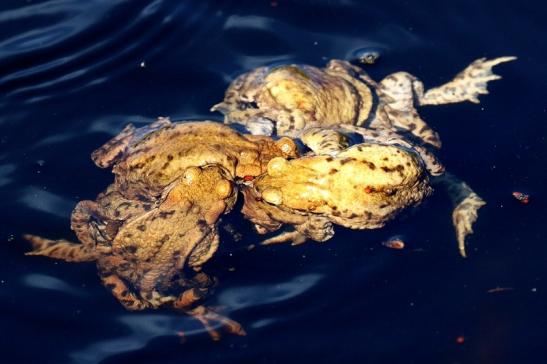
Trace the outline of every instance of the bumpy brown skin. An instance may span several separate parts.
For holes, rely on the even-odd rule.
[[[423,160],[431,176],[440,176],[445,169],[425,147],[430,146],[440,149],[441,141],[437,133],[422,120],[416,109],[423,105],[437,105],[469,101],[478,104],[480,95],[488,93],[487,82],[502,78],[492,72],[493,66],[516,59],[516,57],[500,57],[490,60],[483,58],[474,61],[451,81],[438,87],[426,90],[420,80],[407,72],[395,72],[377,83],[360,68],[340,60],[331,60],[324,69],[305,65],[287,65],[275,67],[261,67],[240,76],[229,86],[222,102],[212,107],[211,111],[221,111],[225,116],[225,123],[241,123],[253,134],[270,135],[275,134],[301,138],[305,142],[306,133],[311,129],[324,128],[323,141],[314,138],[314,145],[309,147],[316,153],[333,155],[344,148],[331,143],[338,138],[332,129],[361,134],[366,142],[383,142],[369,139],[372,132],[394,133],[407,138]],[[465,237],[472,232],[472,225],[477,219],[477,210],[486,203],[464,183],[448,173],[435,181],[446,186],[455,204],[453,220],[461,255],[465,257]]]
[[[273,231],[280,227],[281,222],[295,226],[297,232],[282,235],[266,241],[268,243],[291,240],[296,244],[308,238],[318,241],[324,241],[332,236],[332,223],[355,229],[371,229],[381,227],[403,209],[416,204],[431,193],[427,173],[418,157],[412,152],[399,147],[374,144],[359,144],[340,152],[335,156],[317,155],[299,158],[289,161],[282,158],[272,159],[268,165],[268,172],[255,179],[251,185],[246,187],[244,213],[261,231]]]
[[[366,119],[372,108],[373,100],[373,94],[371,88],[365,83],[352,76],[345,67],[340,67],[334,60],[324,69],[306,65],[289,65],[270,68],[262,67],[240,76],[230,85],[226,92],[224,101],[212,108],[223,112],[226,116],[226,122],[236,122],[251,126],[247,121],[258,118],[263,118],[273,121],[276,125],[277,134],[295,136],[295,132],[303,129],[312,121],[319,122],[322,126],[337,125],[341,123],[346,123],[358,125]]]
[[[29,235],[25,236],[35,247],[29,255],[41,255],[73,262],[96,261],[103,282],[127,309],[137,310],[168,305],[194,316],[202,322],[214,339],[218,339],[220,334],[209,325],[214,321],[219,322],[233,334],[244,334],[243,329],[236,323],[196,304],[207,293],[213,281],[202,273],[188,280],[182,276],[184,266],[198,270],[216,252],[219,242],[216,224],[220,215],[231,210],[237,196],[236,179],[257,176],[265,171],[268,161],[275,157],[293,158],[297,156],[297,147],[290,138],[282,138],[276,141],[264,136],[244,136],[225,125],[213,122],[172,123],[166,118],[160,118],[155,122],[138,130],[129,124],[122,132],[92,154],[92,158],[100,168],[113,167],[116,181],[93,201],[80,201],[72,214],[71,226],[82,244],[75,244],[65,240],[51,240]],[[172,295],[178,283],[184,291],[179,295]]]
[[[231,210],[237,198],[236,179],[263,174],[269,160],[275,157],[291,158],[297,156],[297,147],[291,139],[283,138],[276,141],[264,136],[244,136],[225,125],[213,122],[172,123],[166,118],[161,118],[148,126],[136,129],[130,124],[118,135],[92,154],[92,158],[100,168],[112,167],[117,179],[94,201],[80,201],[72,214],[71,226],[82,244],[75,244],[65,240],[52,240],[30,235],[25,236],[35,247],[28,255],[40,255],[72,262],[96,261],[103,283],[127,309],[137,310],[168,305],[194,316],[201,321],[215,340],[220,335],[209,323],[218,321],[233,334],[245,334],[240,325],[196,304],[208,291],[213,281],[202,272],[190,279],[183,278],[183,268],[187,266],[197,271],[217,250],[219,242],[216,223],[220,215]],[[171,293],[180,284],[184,292],[177,296]]]
[[[159,198],[152,203],[127,199],[111,186],[95,201],[82,201],[74,211],[72,225],[82,244],[76,244],[63,240],[54,241],[30,235],[24,236],[33,244],[34,250],[28,255],[40,255],[70,261],[96,261],[102,282],[126,308],[132,310],[170,306],[194,316],[204,324],[213,338],[218,339],[220,334],[209,325],[213,321],[219,322],[234,334],[245,334],[240,325],[196,304],[207,292],[214,282],[201,272],[192,279],[183,279],[183,267],[189,266],[197,270],[215,253],[219,242],[216,224],[220,215],[231,210],[236,200],[237,191],[228,171],[216,164],[203,167],[190,167],[183,171],[182,175],[163,190]],[[179,283],[184,291],[178,295],[171,294]]]
[[[439,137],[418,115],[416,108],[422,105],[435,105],[468,101],[479,103],[478,96],[487,93],[487,82],[502,78],[491,71],[495,65],[516,59],[516,57],[501,57],[492,60],[478,59],[461,72],[450,82],[438,87],[425,91],[422,83],[415,77],[405,72],[393,73],[378,83],[371,79],[362,69],[342,60],[331,60],[324,69],[306,65],[286,65],[274,67],[261,67],[241,75],[230,84],[222,102],[212,107],[211,111],[219,111],[225,114],[225,123],[238,123],[244,125],[254,134],[269,135],[273,134],[297,137],[302,130],[312,126],[331,127],[347,124],[375,129],[390,129],[410,133],[421,142],[436,147],[442,146]]]
[[[245,176],[256,176],[264,172],[269,159],[278,156],[289,158],[296,157],[298,152],[295,144],[290,138],[282,138],[276,141],[263,136],[242,135],[228,126],[215,122],[203,121],[195,122],[172,123],[166,118],[161,118],[154,123],[144,128],[136,129],[130,125],[119,135],[94,152],[92,158],[99,167],[105,168],[113,165],[113,171],[116,176],[115,184],[117,189],[123,192],[125,197],[136,198],[143,196],[157,196],[165,187],[171,183],[188,167],[215,164],[222,166],[234,178],[241,178]]]

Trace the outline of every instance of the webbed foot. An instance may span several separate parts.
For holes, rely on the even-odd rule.
[[[478,209],[486,204],[486,202],[480,198],[474,191],[458,204],[453,211],[452,216],[453,223],[456,233],[459,251],[462,257],[466,258],[465,243],[465,238],[474,232],[472,227],[478,217]]]
[[[465,244],[465,240],[467,236],[473,233],[473,223],[478,219],[478,209],[487,203],[479,196],[464,182],[448,172],[432,181],[435,183],[441,183],[446,187],[455,207],[452,213],[452,219],[454,228],[455,228],[459,251],[462,257],[466,257]]]
[[[216,341],[220,340],[221,336],[220,332],[212,325],[215,323],[226,330],[226,331],[231,334],[245,337],[246,333],[242,326],[237,322],[227,317],[223,316],[204,306],[199,306],[195,308],[184,312],[200,321],[212,339],[212,340]]]
[[[492,67],[499,64],[515,60],[517,57],[511,56],[507,56],[488,60],[484,58],[477,59],[461,72],[451,81],[441,86],[429,90],[421,97],[418,98],[421,105],[435,105],[468,101],[475,103],[479,103],[479,95],[484,94],[488,94],[487,82],[502,78],[492,72]]]

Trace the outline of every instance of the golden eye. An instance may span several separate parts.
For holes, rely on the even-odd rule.
[[[224,199],[228,197],[232,194],[233,187],[231,181],[227,180],[221,180],[216,184],[215,191],[218,197],[222,199]]]
[[[276,143],[278,147],[284,154],[284,155],[292,157],[296,157],[298,153],[297,152],[298,150],[296,145],[293,140],[287,137],[283,137],[276,141]]]

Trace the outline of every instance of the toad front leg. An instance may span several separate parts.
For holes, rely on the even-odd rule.
[[[327,218],[320,216],[312,216],[307,221],[301,224],[295,225],[295,230],[283,232],[271,238],[265,240],[261,242],[261,245],[268,245],[289,242],[293,245],[298,245],[303,243],[308,239],[309,239],[319,242],[323,242],[331,239],[334,235],[334,231],[332,223]]]
[[[232,111],[225,116],[225,124],[238,124],[243,126],[253,135],[264,135],[269,136],[276,133],[276,118],[272,117],[262,110],[252,108]],[[211,111],[219,111],[223,112],[224,109],[221,106],[222,103],[216,105],[211,108]]]

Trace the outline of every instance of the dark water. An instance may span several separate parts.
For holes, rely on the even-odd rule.
[[[546,328],[546,215],[544,186],[546,182],[547,69],[546,10],[542,2],[510,1],[304,1],[132,1],[96,0],[2,1],[0,7],[0,242],[0,363],[415,363],[547,363]],[[367,70],[376,79],[402,69],[417,75],[430,87],[446,81],[475,58],[518,55],[519,61],[497,67],[504,80],[494,82],[480,105],[464,104],[422,109],[421,113],[440,134],[445,142],[440,156],[451,171],[467,181],[487,202],[469,240],[469,259],[458,256],[450,218],[450,201],[441,190],[417,209],[381,230],[367,232],[338,229],[335,238],[324,244],[309,243],[298,247],[282,246],[244,250],[244,246],[257,240],[247,225],[234,216],[231,221],[246,234],[243,242],[228,241],[208,267],[222,282],[207,304],[218,306],[246,327],[247,337],[229,337],[214,344],[195,321],[170,311],[126,312],[100,284],[93,264],[75,265],[22,255],[30,247],[19,238],[25,231],[54,238],[71,237],[69,215],[77,200],[94,198],[112,179],[110,172],[97,169],[90,160],[89,154],[131,120],[140,126],[163,114],[173,119],[220,118],[208,111],[234,76],[260,65],[289,62],[323,65],[329,58],[347,58],[363,46],[380,50],[381,60]],[[387,250],[379,244],[394,234],[403,234],[409,248],[401,251]],[[518,204],[510,194],[517,189],[533,195],[530,205]],[[180,346],[176,331],[190,332],[187,343]],[[494,287],[511,287],[507,292],[487,293]]]

